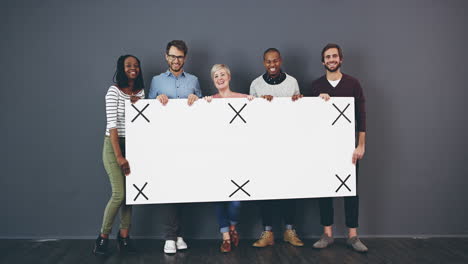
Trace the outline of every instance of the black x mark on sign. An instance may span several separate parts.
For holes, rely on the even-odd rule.
[[[133,122],[141,115],[148,123],[150,122],[146,116],[142,114],[144,113],[143,112],[149,105],[148,103],[141,111],[132,104],[132,106],[138,113],[132,120],[131,122]]]
[[[138,190],[138,194],[135,196],[134,201],[137,201],[135,200],[139,197],[140,193],[144,198],[146,198],[147,201],[148,199],[148,197],[143,193],[143,189],[147,186],[147,181],[140,190],[134,183],[133,186]]]
[[[243,189],[242,187],[243,187],[248,183],[249,183],[250,180],[247,180],[244,184],[243,183],[240,187],[235,181],[231,180],[232,183],[238,187],[229,197],[232,197],[237,191],[241,190],[250,197],[250,194]]]
[[[351,189],[344,183],[350,178],[351,174],[350,174],[346,177],[344,181],[336,174],[335,175],[341,183],[339,187],[337,188],[335,192],[338,192],[342,186],[345,186],[345,188],[349,189],[347,190],[351,192]]]
[[[342,115],[350,124],[351,122],[344,114],[344,113],[350,105],[349,103],[346,107],[345,107],[343,111],[341,111],[333,102],[333,106],[340,112],[340,114],[335,120],[332,124],[333,126]]]
[[[245,124],[246,122],[242,116],[241,117],[240,112],[244,109],[247,104],[243,104],[245,105],[238,111],[236,111],[236,110],[229,102],[228,104],[231,108],[236,114],[232,119],[230,122],[230,124],[235,120],[238,115],[241,120],[242,118],[242,120]]]

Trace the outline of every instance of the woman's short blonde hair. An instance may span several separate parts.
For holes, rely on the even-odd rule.
[[[230,77],[231,75],[231,74],[230,70],[228,66],[224,64],[215,64],[211,69],[211,78],[214,79],[214,76],[215,72],[216,72],[222,69],[226,69],[225,70]]]

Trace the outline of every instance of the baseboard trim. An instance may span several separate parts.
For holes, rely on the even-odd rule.
[[[468,238],[468,234],[417,234],[409,235],[407,234],[395,235],[360,235],[360,238],[390,238],[419,239],[442,238]],[[83,240],[95,239],[97,237],[95,236],[0,236],[0,239],[9,239],[28,240],[32,240],[36,242],[51,242],[53,241],[70,239]],[[132,236],[132,238],[137,239],[151,239],[162,240],[165,238],[162,236]],[[220,238],[218,237],[198,237],[194,238],[190,237],[186,237],[187,239],[196,240],[215,240]],[[306,239],[317,239],[321,236],[301,236],[301,238]],[[255,237],[248,237],[244,239],[251,240],[258,239]],[[335,238],[346,238],[342,235],[338,235],[340,236],[335,236]],[[112,235],[111,238],[115,238]]]

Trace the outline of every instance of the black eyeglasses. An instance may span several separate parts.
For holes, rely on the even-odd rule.
[[[169,59],[169,60],[173,61],[177,59],[177,60],[181,61],[179,60],[184,60],[185,58],[185,56],[178,56],[167,54],[167,55]]]

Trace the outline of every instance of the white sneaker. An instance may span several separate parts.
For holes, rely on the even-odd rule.
[[[188,248],[187,244],[186,243],[183,239],[182,237],[177,237],[177,239],[176,246],[178,250],[183,250]]]
[[[165,242],[164,249],[164,253],[171,254],[172,254],[176,253],[177,249],[176,248],[176,244],[174,240],[166,240]]]

